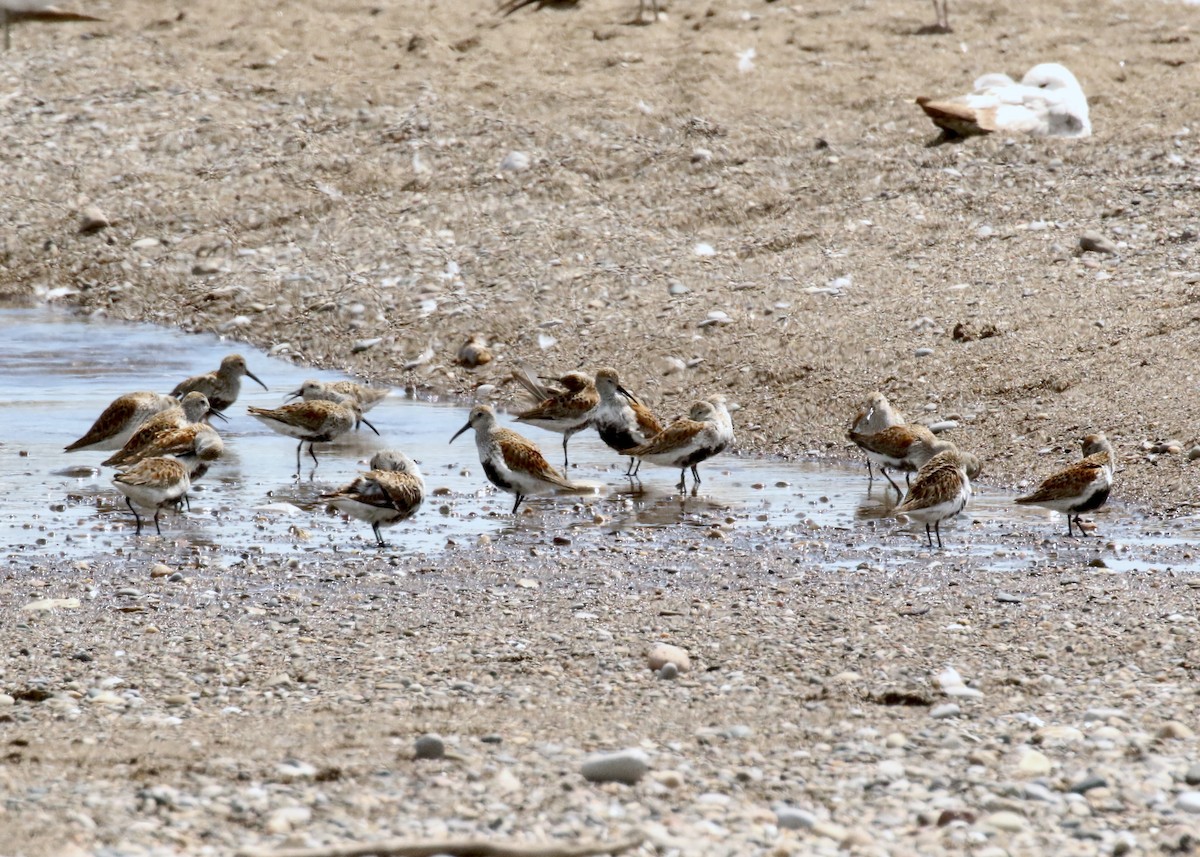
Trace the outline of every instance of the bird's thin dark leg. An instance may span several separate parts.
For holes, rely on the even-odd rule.
[[[873,482],[873,471],[872,464],[870,459],[867,460],[869,487]]]
[[[378,547],[387,547],[381,535],[378,522],[373,522],[372,526],[375,536],[377,540]]]
[[[157,507],[155,513],[154,518],[154,522],[156,526],[156,530],[157,534],[161,536],[161,529],[159,523],[159,518],[161,511],[161,507]]]
[[[940,537],[940,521],[934,523],[934,530],[937,537],[938,548],[941,549],[943,546]]]
[[[1073,537],[1072,521],[1072,517],[1070,512],[1066,512],[1066,516],[1068,524],[1068,536]]]
[[[296,457],[297,459],[296,476],[299,477],[301,470],[301,452],[303,445],[304,441],[302,439],[298,444]]]
[[[314,471],[319,464],[318,458],[315,453],[315,443],[310,441],[309,448],[310,456],[314,462]]]
[[[564,459],[564,472],[569,468],[568,443],[570,437],[570,433],[564,433],[563,443]]]
[[[127,495],[126,501],[130,511],[135,515],[136,527],[135,535],[140,535],[142,527],[142,522],[140,517],[133,505],[129,497]]]
[[[680,481],[676,486],[676,488],[683,492],[686,490],[686,468],[681,468],[681,477]]]
[[[892,478],[886,469],[881,466],[880,471],[896,491],[899,496],[903,496],[903,492]]]
[[[512,511],[512,514],[516,514],[519,506],[522,501],[525,497],[523,495],[518,493],[516,497]]]
[[[692,491],[692,495],[696,496],[698,492],[698,487],[701,482],[696,465],[691,465],[691,471],[694,479]]]

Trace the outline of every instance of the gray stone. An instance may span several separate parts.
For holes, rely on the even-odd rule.
[[[445,745],[443,740],[440,736],[430,733],[418,737],[414,743],[415,758],[420,759],[434,760],[443,758],[445,754]]]
[[[783,829],[796,830],[810,830],[816,825],[816,817],[810,812],[797,808],[780,806],[775,809],[776,821],[778,826]]]
[[[960,707],[953,703],[947,703],[934,707],[930,712],[930,716],[934,719],[944,719],[956,716],[961,713]]]
[[[630,749],[616,752],[597,754],[590,757],[582,764],[581,772],[586,780],[597,783],[616,782],[628,785],[636,784],[649,770],[649,759],[645,752],[638,749]]]
[[[1188,791],[1180,794],[1177,799],[1177,806],[1181,811],[1194,814],[1200,814],[1200,791]]]
[[[1070,786],[1069,791],[1076,794],[1084,794],[1092,789],[1105,788],[1108,784],[1106,779],[1102,777],[1094,775],[1089,775]]]
[[[1187,770],[1184,776],[1185,782],[1189,785],[1200,785],[1200,763],[1193,763]]]
[[[1079,241],[1079,246],[1082,251],[1089,251],[1113,255],[1117,254],[1118,250],[1116,244],[1096,231],[1087,231],[1080,236]]]

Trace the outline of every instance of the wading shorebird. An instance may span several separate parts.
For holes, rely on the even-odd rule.
[[[4,50],[9,50],[11,46],[10,29],[11,23],[26,21],[61,22],[84,21],[102,21],[103,19],[82,13],[59,9],[53,5],[52,0],[0,0],[0,15],[3,19],[4,37]]]
[[[929,547],[933,548],[933,535],[936,534],[938,548],[943,547],[940,535],[940,522],[958,515],[966,507],[971,495],[970,472],[979,473],[980,461],[974,456],[952,448],[934,455],[919,469],[906,498],[891,512],[896,518],[907,517],[924,524]]]
[[[700,481],[697,465],[720,452],[728,442],[723,440],[723,428],[717,408],[707,400],[693,403],[688,416],[674,421],[656,436],[643,444],[628,450],[627,454],[660,466],[679,468],[681,472],[680,482],[675,486],[682,492],[686,492],[686,473],[690,469],[693,476],[692,496],[696,495]]]
[[[1074,75],[1060,63],[1044,63],[1033,66],[1018,84],[1005,74],[991,73],[976,79],[973,93],[946,100],[936,100],[925,97],[916,98],[916,102],[942,132],[932,145],[965,137],[992,133],[1017,134],[1046,137],[1083,138],[1092,134],[1087,98]]]
[[[248,412],[276,432],[299,440],[297,451],[297,478],[301,471],[301,451],[305,443],[309,443],[309,452],[314,462],[314,471],[319,464],[315,451],[315,443],[330,442],[349,431],[360,421],[365,424],[378,435],[378,430],[362,416],[361,408],[354,400],[341,403],[322,400],[313,400],[290,403],[274,409],[249,406]]]
[[[889,427],[871,434],[865,434],[851,430],[848,434],[849,439],[865,451],[869,460],[877,465],[884,476],[900,495],[904,493],[886,471],[889,467],[906,473],[906,483],[910,484],[908,474],[916,471],[938,453],[956,448],[950,441],[937,439],[927,427],[915,424],[907,424]]]
[[[66,447],[65,451],[82,451],[86,450],[109,451],[120,449],[147,419],[169,408],[178,407],[178,401],[172,397],[151,392],[136,392],[119,396],[108,405],[85,435]]]
[[[1068,537],[1073,537],[1072,521],[1079,527],[1081,535],[1087,535],[1084,526],[1079,517],[1081,513],[1093,511],[1100,508],[1107,500],[1112,486],[1115,463],[1115,454],[1112,446],[1103,433],[1088,435],[1082,439],[1083,459],[1070,465],[1048,477],[1030,494],[1014,499],[1015,504],[1036,505],[1064,513],[1068,522]]]
[[[599,402],[599,397],[592,379],[582,372],[575,371],[566,373],[556,379],[563,389],[549,388],[539,384],[523,369],[513,371],[513,377],[538,400],[534,406],[518,414],[514,420],[547,430],[563,434],[564,470],[569,467],[568,448],[569,439],[576,433],[588,427],[590,414]]]
[[[370,411],[392,392],[389,387],[370,387],[348,380],[325,382],[314,379],[309,379],[304,381],[300,388],[288,394],[288,399],[343,401],[347,398],[357,401],[364,414]]]
[[[584,487],[573,483],[551,466],[535,444],[513,430],[497,426],[494,410],[488,405],[478,405],[471,409],[467,423],[451,438],[451,443],[469,429],[473,429],[480,462],[489,481],[502,490],[515,495],[512,513],[516,513],[521,503],[527,496],[558,491],[577,491]]]
[[[186,393],[194,391],[204,393],[215,410],[224,411],[234,404],[240,392],[241,378],[245,376],[251,378],[266,390],[268,386],[249,370],[243,357],[238,354],[232,354],[225,357],[216,371],[192,377],[180,382],[172,391],[171,395],[181,399]]]
[[[425,489],[421,472],[415,462],[398,450],[383,450],[375,454],[370,461],[370,471],[357,477],[350,483],[330,493],[321,495],[331,506],[348,515],[371,525],[379,547],[387,547],[380,532],[380,526],[390,526],[410,518],[422,505]]]
[[[154,457],[154,453],[147,453],[146,450],[153,446],[158,435],[200,422],[210,415],[225,420],[224,416],[212,408],[206,396],[198,392],[189,392],[173,406],[154,415],[145,421],[119,450],[102,462],[103,466],[121,467],[130,465],[149,457]]]
[[[136,534],[140,535],[142,528],[142,520],[134,504],[153,509],[156,532],[160,535],[159,515],[163,507],[178,505],[186,496],[191,487],[187,468],[181,461],[170,457],[156,457],[146,459],[113,477],[114,486],[126,497],[126,502],[136,521]]]
[[[662,425],[652,412],[621,384],[615,370],[603,367],[595,374],[595,385],[599,400],[592,412],[589,421],[609,447],[623,455],[629,455],[628,450],[645,443],[662,431]],[[636,475],[640,461],[631,457],[626,476]]]
[[[902,425],[905,421],[904,416],[893,408],[883,392],[874,391],[869,394],[862,408],[856,415],[850,427],[849,432],[864,435],[871,435],[893,426]],[[869,483],[873,481],[872,461],[868,454],[868,471]],[[862,446],[855,441],[856,445]]]

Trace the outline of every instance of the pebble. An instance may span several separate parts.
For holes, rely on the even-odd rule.
[[[982,819],[982,824],[1004,832],[1020,832],[1026,828],[1026,821],[1019,813],[1003,810],[991,814]]]
[[[96,206],[88,206],[81,212],[79,228],[78,231],[82,234],[88,234],[97,232],[110,226],[111,222],[102,210]]]
[[[1200,763],[1193,763],[1187,770],[1184,776],[1184,781],[1189,785],[1200,785]],[[2,695],[0,695],[0,704],[4,704]]]
[[[929,347],[924,347],[914,350],[914,357],[920,358],[930,356],[934,353],[934,349]]]
[[[150,578],[156,578],[167,577],[173,574],[174,570],[169,566],[163,563],[155,563],[150,570]]]
[[[41,612],[50,611],[58,609],[79,609],[81,602],[76,598],[51,598],[38,600],[25,604],[22,608],[23,611],[30,612]]]
[[[1195,814],[1200,814],[1200,791],[1187,791],[1179,794],[1177,801],[1177,807],[1182,811]]]
[[[1187,453],[1187,458],[1190,462],[1200,458],[1200,444],[1189,449]]]
[[[678,667],[673,663],[667,663],[658,671],[658,675],[661,679],[668,680],[672,680],[678,677],[679,673]]]
[[[961,713],[960,707],[953,703],[946,703],[934,707],[930,712],[930,717],[934,719],[944,719],[956,716]]]
[[[1089,775],[1071,785],[1068,791],[1075,794],[1084,794],[1095,789],[1106,788],[1108,784],[1105,778],[1095,775]]]
[[[1184,723],[1173,720],[1165,723],[1159,728],[1156,734],[1159,739],[1169,740],[1170,739],[1185,739],[1194,737],[1194,731]]]
[[[581,773],[586,780],[597,783],[616,782],[631,785],[635,784],[649,771],[649,757],[640,749],[628,749],[621,751],[594,755],[585,760],[581,768]]]
[[[304,806],[292,806],[275,809],[268,818],[265,825],[267,832],[277,834],[287,833],[297,828],[308,824],[312,816],[311,810]]]
[[[1052,769],[1052,763],[1046,755],[1036,750],[1028,750],[1022,756],[1018,765],[1018,770],[1023,774],[1032,777],[1044,776],[1050,773]]]
[[[946,695],[957,698],[965,698],[976,699],[984,697],[982,691],[967,687],[961,675],[952,667],[948,667],[937,676],[938,683]]]
[[[0,693],[0,707],[7,707],[15,705],[15,698],[8,694]]]
[[[501,171],[507,171],[516,172],[528,169],[531,163],[531,158],[527,153],[517,150],[508,153],[503,159],[500,166]]]
[[[414,743],[414,753],[416,759],[434,760],[443,758],[445,754],[445,745],[443,739],[435,734],[430,733],[418,737]]]
[[[680,647],[665,643],[658,643],[653,646],[646,655],[649,668],[655,671],[660,671],[667,665],[673,665],[679,673],[687,673],[690,669],[690,657],[688,651]]]
[[[1079,238],[1079,246],[1082,251],[1090,251],[1114,255],[1118,253],[1118,249],[1115,243],[1110,240],[1099,233],[1094,231],[1086,231]]]

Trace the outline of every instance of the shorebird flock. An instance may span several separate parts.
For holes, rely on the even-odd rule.
[[[577,371],[546,380],[522,368],[513,377],[531,399],[530,406],[516,415],[516,421],[563,435],[564,470],[560,471],[549,463],[537,444],[512,429],[500,426],[495,411],[488,405],[474,406],[465,425],[449,441],[472,429],[481,465],[489,483],[514,496],[513,515],[528,496],[551,493],[592,494],[598,485],[568,479],[568,440],[577,432],[592,426],[614,451],[629,458],[628,479],[641,486],[638,469],[643,461],[680,470],[679,490],[686,493],[689,470],[694,496],[700,484],[699,465],[727,448],[733,441],[733,424],[723,395],[693,403],[687,415],[664,425],[641,400],[622,385],[614,369],[600,369],[593,376]],[[122,395],[109,404],[86,433],[66,447],[67,452],[112,451],[101,465],[118,469],[112,484],[124,497],[140,535],[143,525],[141,510],[152,512],[156,533],[161,534],[161,510],[190,508],[188,492],[222,454],[225,445],[210,420],[229,421],[225,413],[239,397],[243,377],[269,388],[249,369],[242,355],[228,355],[216,371],[183,380],[167,395],[144,391]],[[287,401],[276,408],[249,406],[246,412],[275,432],[297,441],[295,479],[300,479],[305,445],[313,464],[311,480],[320,464],[315,445],[332,442],[363,425],[380,434],[365,414],[380,403],[391,390],[346,382],[307,381],[286,396]],[[371,526],[378,545],[387,546],[379,529],[411,518],[424,502],[425,488],[419,465],[399,450],[389,449],[375,455],[368,470],[343,487],[319,495],[328,505]]]
[[[511,378],[531,401],[513,416],[514,422],[563,435],[563,469],[553,466],[535,442],[503,424],[491,405],[473,406],[465,423],[449,440],[450,444],[471,430],[484,475],[493,486],[513,496],[514,516],[528,497],[547,494],[594,494],[599,484],[569,478],[569,439],[582,430],[593,429],[614,454],[628,459],[625,475],[634,490],[642,486],[642,463],[679,470],[678,492],[695,496],[702,482],[698,466],[726,450],[735,441],[732,419],[725,396],[718,394],[693,402],[686,415],[664,422],[608,368],[544,377],[518,365]],[[216,371],[183,380],[167,395],[142,391],[115,398],[83,436],[66,447],[66,451],[111,451],[101,465],[117,469],[113,482],[133,516],[139,536],[144,526],[140,510],[152,512],[156,532],[161,535],[161,510],[190,508],[189,490],[224,452],[224,443],[211,420],[229,421],[225,413],[238,399],[243,377],[267,387],[237,354],[227,356]],[[869,483],[879,471],[897,497],[890,515],[924,524],[928,548],[943,547],[940,524],[962,513],[971,499],[971,485],[983,469],[980,459],[923,425],[907,422],[882,393],[872,392],[850,422],[847,437],[867,454]],[[286,396],[287,401],[276,408],[248,406],[247,413],[277,433],[297,441],[295,479],[301,479],[305,443],[313,463],[310,481],[320,464],[315,445],[329,443],[364,425],[379,434],[365,414],[384,400],[391,390],[349,382],[308,381]],[[385,449],[372,457],[368,470],[341,487],[318,495],[326,505],[370,525],[378,546],[387,546],[380,529],[407,520],[418,512],[426,495],[419,464],[398,449]],[[1083,438],[1083,459],[1045,478],[1031,493],[1014,499],[1016,504],[1041,506],[1065,514],[1070,538],[1088,531],[1080,516],[1105,504],[1113,481],[1115,452],[1102,433]],[[905,475],[903,489],[892,473]]]
[[[851,422],[847,437],[868,455],[868,478],[873,480],[873,463],[896,491],[899,501],[891,511],[895,517],[911,519],[924,524],[929,547],[942,547],[940,524],[964,511],[971,497],[971,482],[982,471],[982,462],[975,454],[959,450],[954,443],[937,437],[926,426],[906,423],[902,414],[894,409],[882,393],[872,392]],[[1083,458],[1045,478],[1032,493],[1013,500],[1018,505],[1036,505],[1062,512],[1067,518],[1069,538],[1074,536],[1073,522],[1082,536],[1087,531],[1079,515],[1099,509],[1109,497],[1115,466],[1115,450],[1102,433],[1089,435],[1082,439]],[[904,472],[907,490],[903,492],[889,474],[888,469]]]

